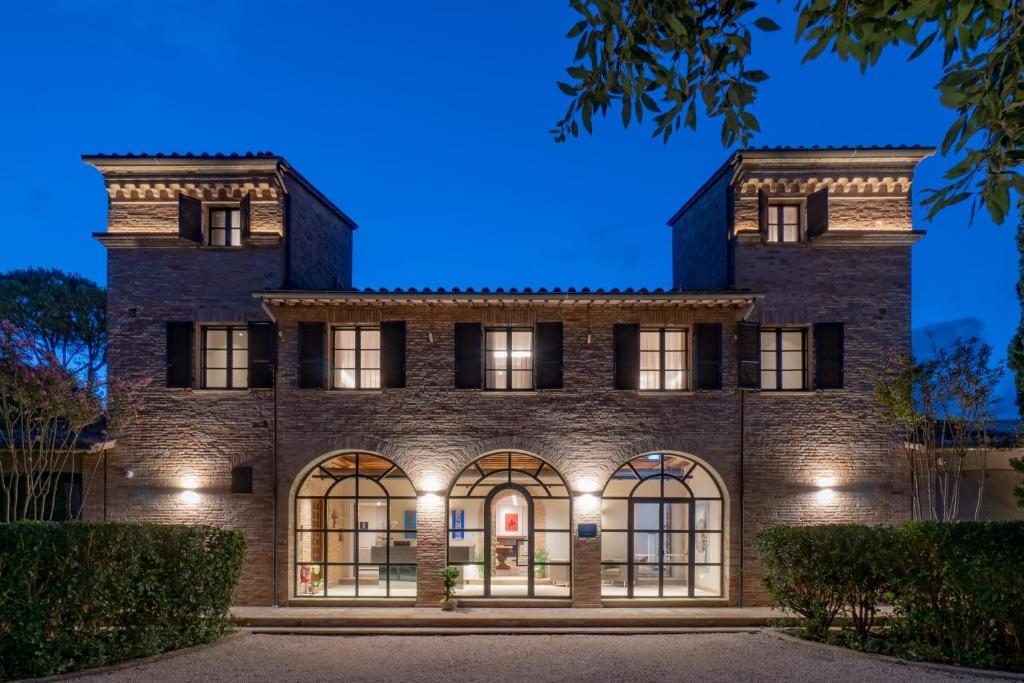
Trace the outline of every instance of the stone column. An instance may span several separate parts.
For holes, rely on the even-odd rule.
[[[572,537],[573,563],[573,583],[572,590],[574,607],[601,607],[601,556],[600,535],[601,507],[599,495],[586,493],[574,497],[573,504]],[[594,538],[578,538],[579,524],[593,523],[598,525],[598,536]]]
[[[445,509],[445,500],[443,495],[434,493],[420,494],[417,500],[417,606],[439,607],[442,596],[442,585],[441,572],[446,564]]]

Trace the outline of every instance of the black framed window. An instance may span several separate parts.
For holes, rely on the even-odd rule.
[[[572,556],[572,502],[567,484],[554,468],[535,456],[522,452],[497,452],[483,456],[462,471],[447,494],[447,562],[460,568],[456,594],[463,596],[541,598],[571,598]]]
[[[416,596],[417,550],[417,501],[415,489],[406,474],[389,460],[371,453],[354,452],[333,456],[315,466],[304,478],[294,502],[294,593],[296,597],[348,597],[371,598],[412,597]]]
[[[800,206],[796,204],[769,204],[766,241],[773,242],[791,243],[800,241]]]
[[[519,390],[531,390],[534,386],[533,349],[533,329],[514,327],[490,327],[485,330],[485,389],[514,391]]]
[[[209,326],[203,328],[202,344],[203,388],[210,389],[242,389],[248,387],[248,328],[244,326]]]
[[[375,326],[334,327],[333,334],[333,389],[381,389],[381,379],[380,328]]]
[[[724,504],[721,488],[708,470],[691,458],[679,454],[649,453],[631,460],[614,473],[606,485],[602,498],[601,560],[602,564],[602,596],[613,598],[662,598],[719,597],[723,595],[723,558]]]
[[[209,246],[241,246],[241,212],[239,208],[215,208],[209,208]]]
[[[641,328],[640,333],[640,367],[639,390],[670,391],[685,390],[689,388],[688,371],[688,344],[687,331],[680,329],[658,328]]]
[[[766,391],[798,391],[807,389],[807,330],[803,328],[761,328],[761,390]]]

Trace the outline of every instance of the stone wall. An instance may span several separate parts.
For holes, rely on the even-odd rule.
[[[354,226],[339,215],[336,211],[319,201],[304,184],[289,174],[284,176],[289,198],[288,203],[289,221],[294,227],[289,236],[289,274],[287,286],[296,289],[349,289],[352,284],[352,234]]]
[[[672,225],[673,288],[683,290],[725,289],[729,283],[729,208],[727,199],[732,179],[731,169],[723,172],[711,183],[703,188],[692,204],[679,213]]]

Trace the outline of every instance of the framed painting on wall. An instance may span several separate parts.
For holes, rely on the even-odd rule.
[[[519,530],[519,513],[505,513],[505,532],[509,533],[513,532],[517,533]]]
[[[456,530],[465,528],[465,511],[460,509],[453,509],[451,512],[451,522],[450,526],[452,530],[450,538],[454,540],[465,539],[465,531],[456,531]]]

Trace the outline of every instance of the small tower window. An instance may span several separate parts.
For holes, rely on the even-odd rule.
[[[209,246],[241,246],[241,233],[240,210],[236,208],[210,208],[209,213]]]

